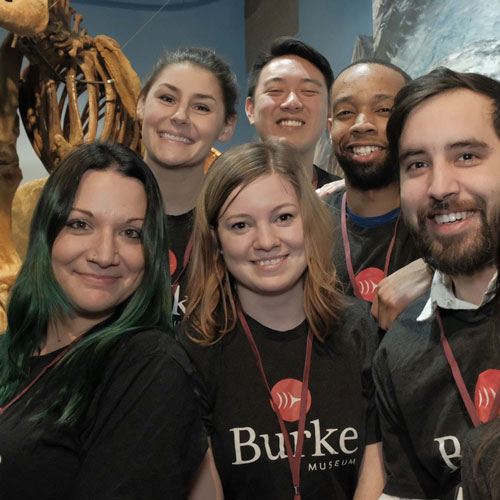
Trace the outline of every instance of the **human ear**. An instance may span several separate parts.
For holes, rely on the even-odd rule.
[[[139,97],[136,107],[136,117],[141,123],[144,117],[145,97],[142,93]]]
[[[254,105],[253,100],[251,97],[247,97],[246,101],[245,102],[245,111],[248,119],[251,125],[255,125],[254,112]]]
[[[236,113],[228,118],[221,131],[219,134],[218,139],[221,142],[227,142],[233,135],[235,128],[238,116]]]

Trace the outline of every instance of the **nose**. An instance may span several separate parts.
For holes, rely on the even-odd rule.
[[[276,247],[280,245],[280,240],[276,228],[270,223],[264,223],[256,226],[256,236],[254,244],[255,249],[260,250],[269,251]]]
[[[351,132],[358,134],[362,134],[376,131],[376,127],[372,121],[367,113],[359,113],[356,117],[355,121],[351,128]]]
[[[115,235],[110,231],[101,230],[95,235],[91,244],[87,252],[87,260],[92,263],[97,264],[100,268],[105,268],[118,265],[119,263],[119,254],[118,243]]]
[[[459,190],[459,181],[456,170],[448,162],[443,159],[434,161],[431,169],[428,190],[428,196],[440,201],[448,199],[458,194]]]
[[[186,108],[186,106],[179,104],[175,110],[171,118],[173,122],[178,123],[186,123],[188,120],[188,116]]]
[[[281,109],[289,111],[298,111],[302,109],[302,103],[298,96],[294,91],[290,91],[286,97],[280,105]]]

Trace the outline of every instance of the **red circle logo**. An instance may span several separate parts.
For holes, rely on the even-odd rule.
[[[276,407],[285,421],[290,422],[298,421],[300,416],[301,397],[302,387],[302,382],[298,380],[289,378],[290,379],[283,379],[275,384],[271,391],[271,395]],[[310,391],[308,389],[307,398],[306,414],[309,410],[312,402]]]
[[[363,299],[370,302],[374,300],[379,282],[385,277],[383,271],[377,268],[371,267],[363,270],[359,272],[355,278],[359,290]]]
[[[171,276],[173,275],[177,267],[177,260],[174,253],[169,248],[169,254],[170,272]]]
[[[475,407],[476,407],[479,419],[483,424],[489,421],[491,411],[492,411],[497,391],[500,390],[500,370],[494,369],[490,369],[482,372],[478,377],[475,390]],[[496,418],[496,414],[491,417]]]

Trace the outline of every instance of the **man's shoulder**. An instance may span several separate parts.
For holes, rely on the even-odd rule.
[[[393,323],[385,335],[379,348],[388,354],[397,358],[409,355],[415,355],[424,349],[428,339],[431,334],[433,317],[421,321],[417,321],[429,298],[430,291],[427,291],[407,307]]]
[[[332,213],[336,212],[340,213],[341,208],[342,198],[345,192],[345,187],[338,190],[323,197],[324,202]]]

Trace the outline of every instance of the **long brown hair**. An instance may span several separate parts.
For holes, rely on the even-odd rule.
[[[304,229],[305,251],[307,265],[304,282],[304,311],[310,327],[317,338],[321,341],[330,328],[338,322],[342,300],[337,285],[338,281],[332,259],[333,239],[332,221],[328,210],[317,196],[309,179],[296,158],[295,150],[285,142],[268,141],[243,144],[228,151],[215,161],[208,174],[197,204],[187,294],[189,299],[184,319],[197,334],[196,340],[203,344],[212,344],[234,329],[237,321],[234,290],[231,277],[220,253],[212,230],[217,228],[220,211],[226,200],[236,188],[242,189],[258,178],[270,174],[282,175],[295,189],[299,202]]]

